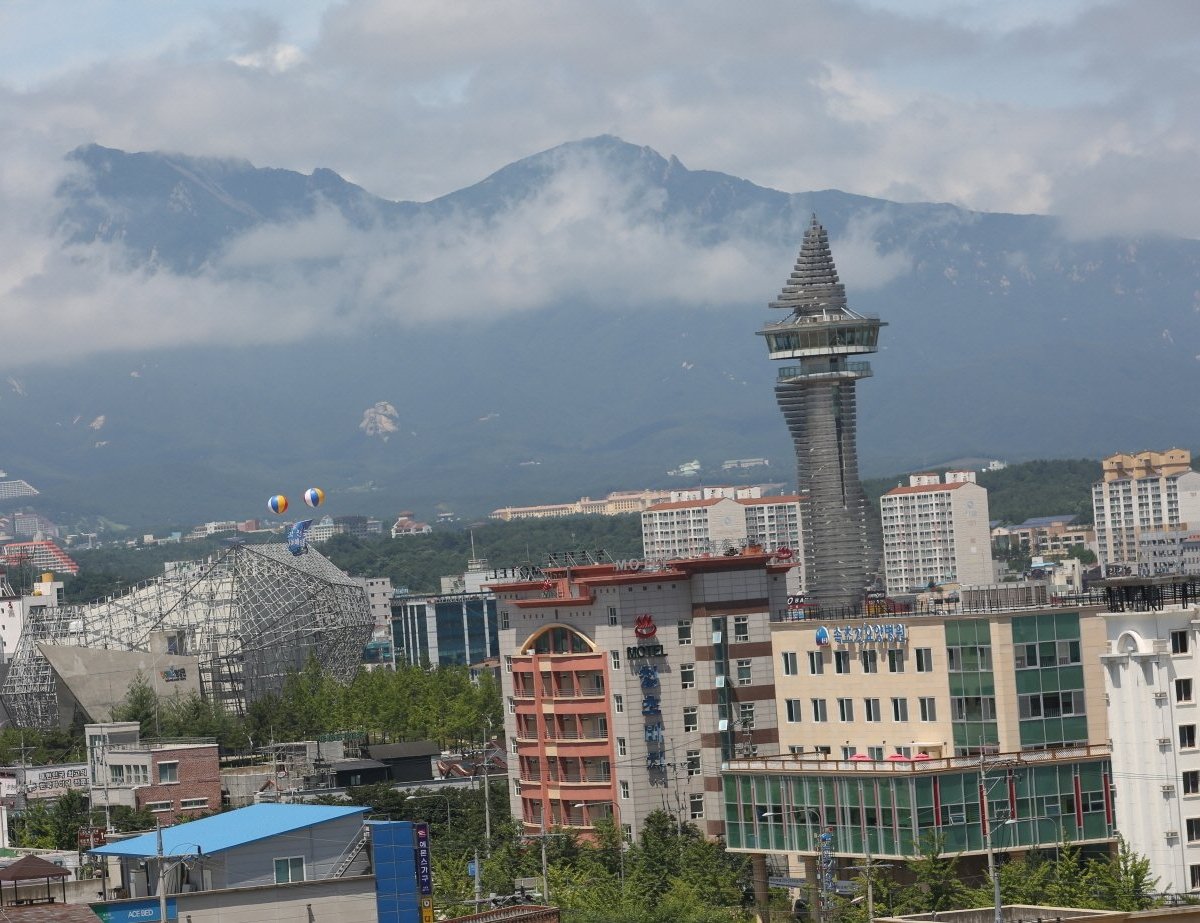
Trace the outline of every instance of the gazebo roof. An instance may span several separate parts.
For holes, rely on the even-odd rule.
[[[0,871],[0,882],[15,882],[41,879],[70,877],[71,873],[67,870],[55,864],[33,855],[27,855]]]

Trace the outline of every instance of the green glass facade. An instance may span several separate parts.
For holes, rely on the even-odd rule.
[[[922,838],[940,835],[945,853],[986,851],[979,770],[934,772],[898,770],[889,774],[847,773],[835,774],[729,773],[724,776],[727,845],[734,850],[817,853],[819,834],[828,827],[834,827],[834,853],[905,858],[918,854]],[[1112,783],[1108,758],[1091,758],[991,770],[986,787],[991,817],[1015,817],[1018,822],[995,832],[993,845],[1004,849],[1109,839],[1115,836],[1111,799],[1104,792]]]
[[[945,627],[954,753],[961,756],[997,752],[999,741],[995,701],[995,685],[992,663],[991,625],[987,619],[953,619],[946,622]]]
[[[1078,613],[1058,612],[1012,618],[1012,630],[1021,749],[1035,749],[1085,743],[1089,740],[1084,689],[1084,669],[1081,659],[1081,639]]]

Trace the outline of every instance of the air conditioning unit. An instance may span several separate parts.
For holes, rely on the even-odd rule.
[[[1171,795],[1175,793],[1175,784],[1165,784],[1161,786],[1162,793],[1167,795]]]
[[[1171,742],[1171,738],[1167,737],[1161,737],[1157,739],[1158,746],[1170,746]]]
[[[1179,835],[1178,831],[1166,831],[1164,835],[1169,839],[1178,839]]]
[[[1153,694],[1153,698],[1157,701],[1165,701],[1169,698],[1167,692],[1163,691],[1158,691]]]

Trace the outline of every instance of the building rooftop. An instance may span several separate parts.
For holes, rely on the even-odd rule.
[[[941,483],[921,485],[899,486],[886,492],[883,496],[905,495],[953,490],[968,486],[979,486],[968,482],[954,482],[952,483]]]
[[[278,835],[289,833],[356,814],[364,815],[371,808],[358,806],[345,807],[291,804],[258,804],[162,829],[163,852],[170,855],[212,854]],[[149,833],[89,850],[90,854],[137,858],[157,855],[158,850],[156,833]]]

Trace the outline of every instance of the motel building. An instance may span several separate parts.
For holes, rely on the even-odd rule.
[[[774,621],[771,625],[780,755],[730,759],[723,771],[726,845],[732,850],[764,856],[778,882],[813,889],[806,899],[815,903],[819,858],[833,881],[859,875],[848,868],[875,859],[898,861],[920,854],[922,842],[936,837],[944,854],[961,854],[966,874],[983,873],[989,844],[999,853],[1058,845],[1067,840],[1089,849],[1109,850],[1117,833],[1102,654],[1107,651],[1105,594],[1075,600],[1068,606],[1035,592],[1020,598],[1020,608],[991,591],[965,592],[955,609],[830,621],[818,618]]]
[[[724,833],[720,767],[734,756],[778,753],[771,624],[787,607],[787,575],[796,563],[750,548],[741,553],[659,562],[552,567],[534,582],[496,584],[502,689],[506,704],[505,730],[509,747],[512,813],[528,836],[559,828],[590,835],[599,819],[609,820],[636,837],[647,814],[665,809],[714,837]]]

